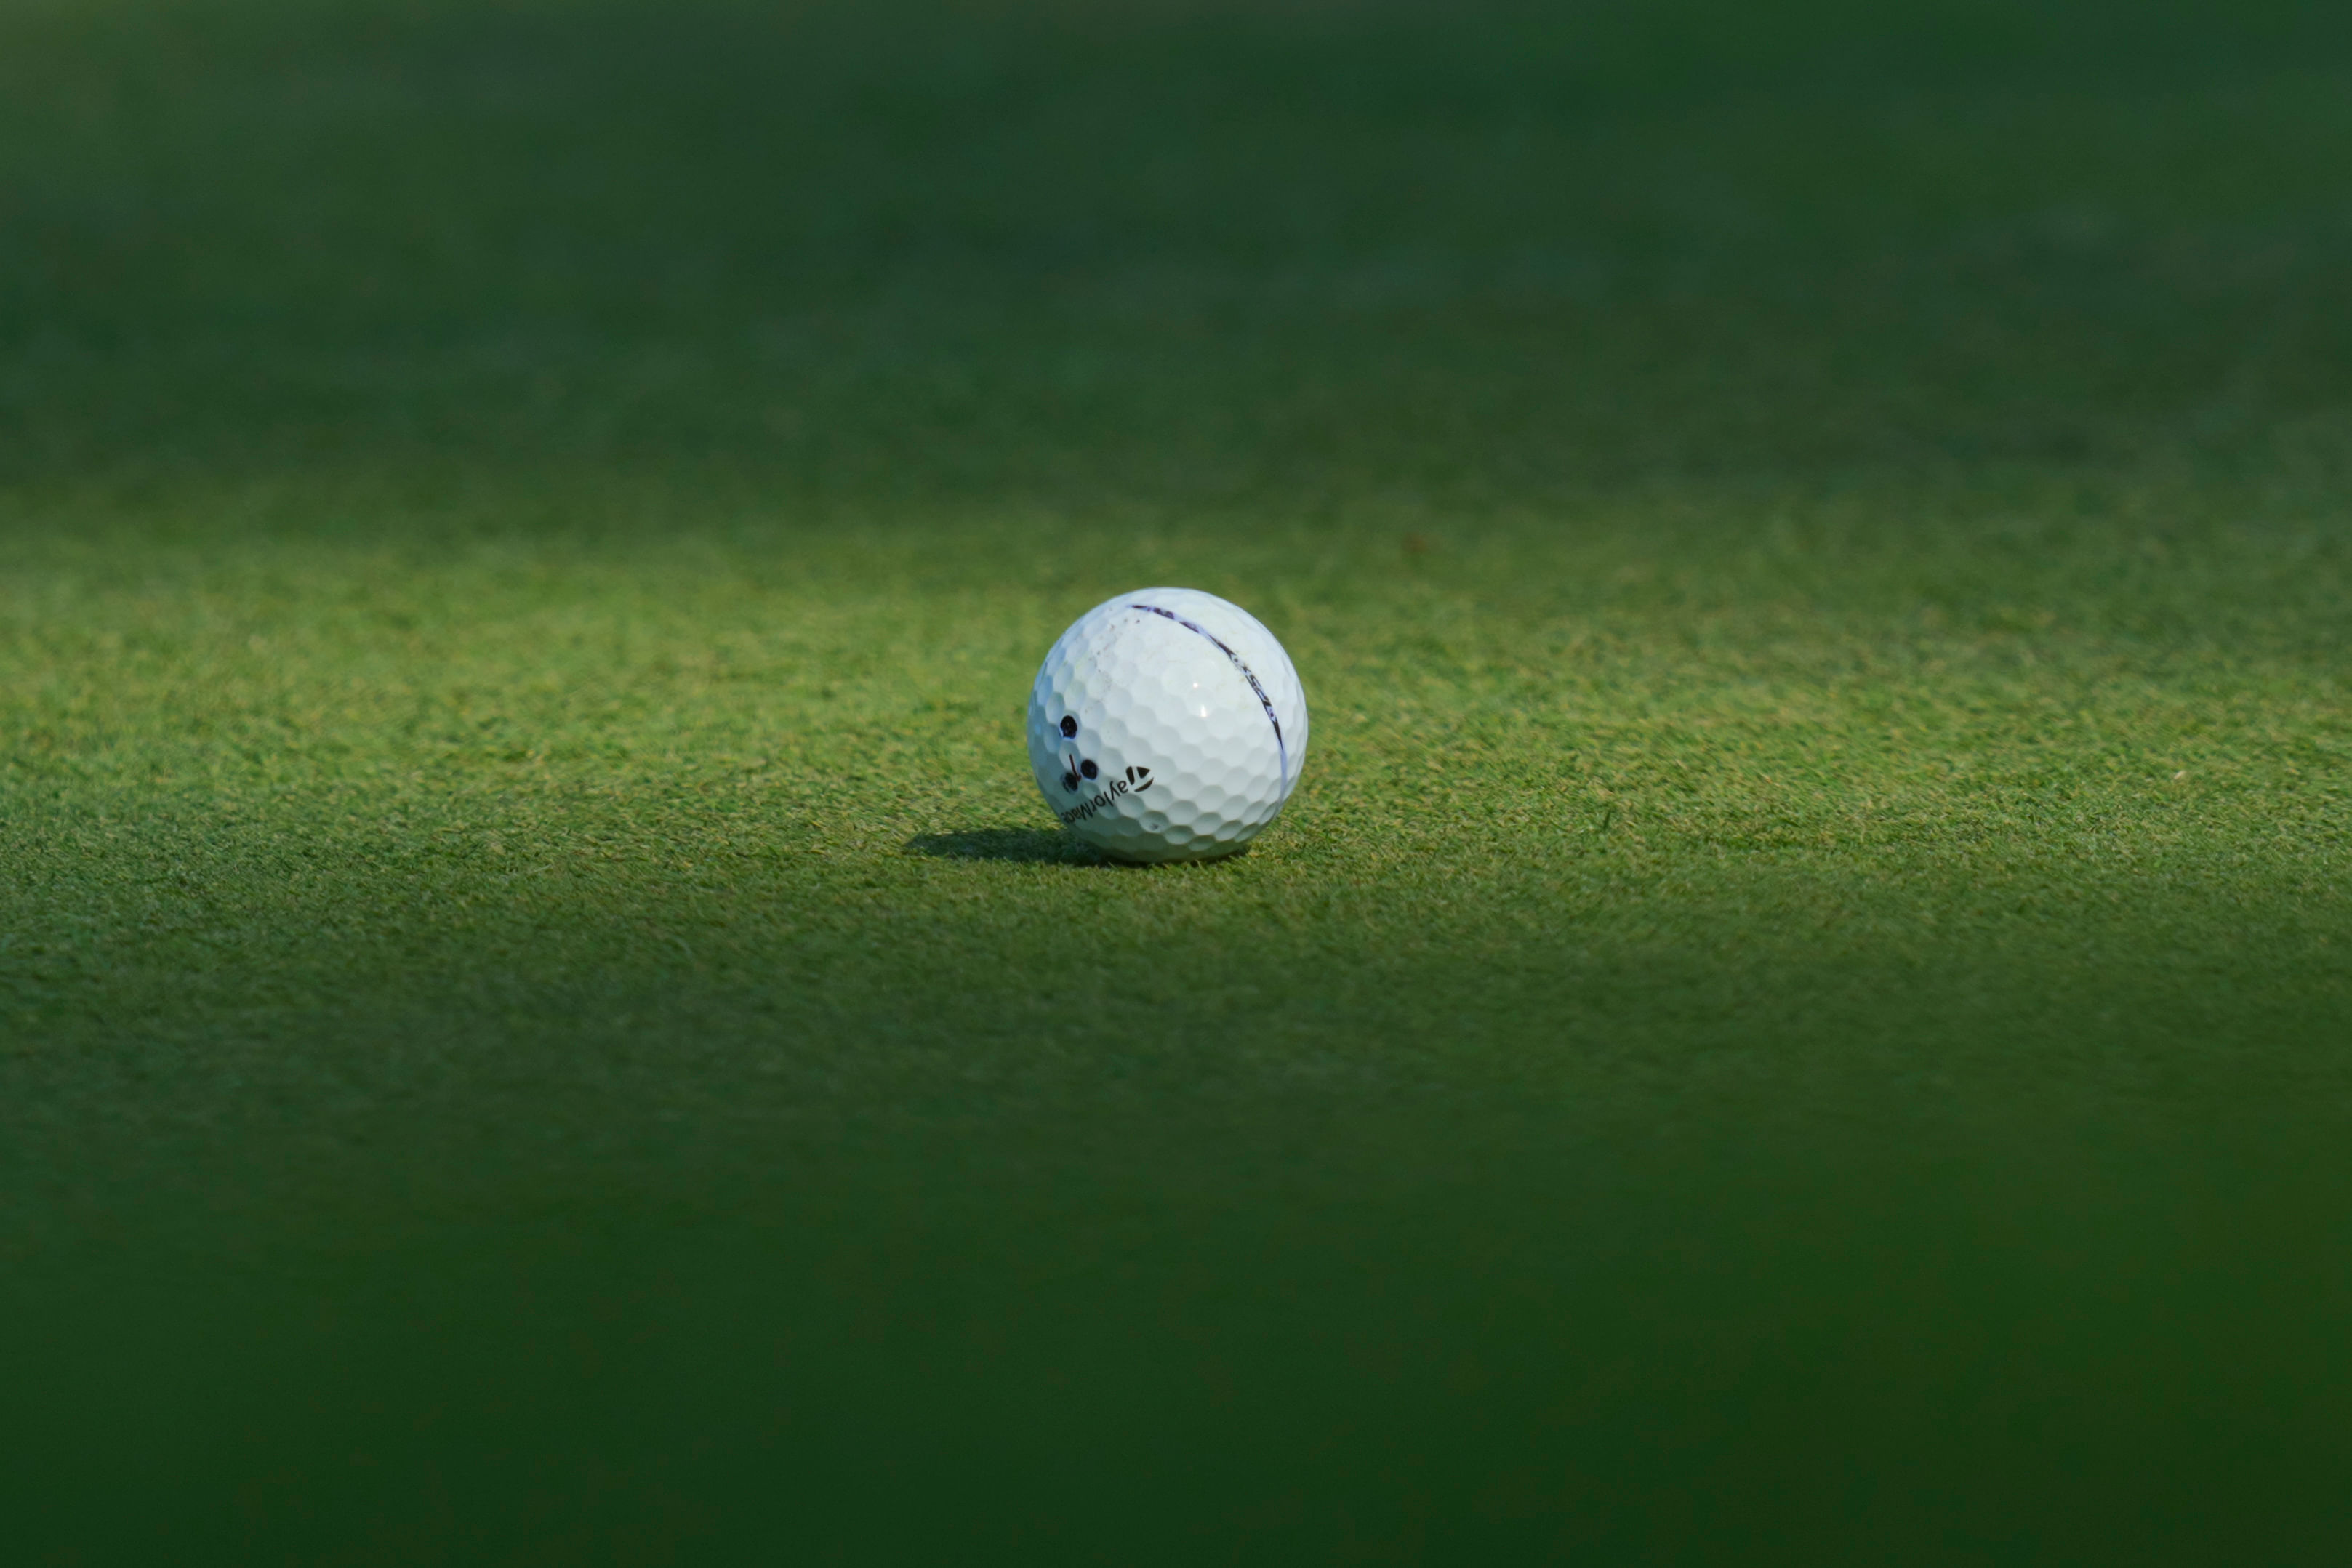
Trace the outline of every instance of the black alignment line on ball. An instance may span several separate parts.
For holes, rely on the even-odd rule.
[[[1205,638],[1225,653],[1256,695],[1273,728],[1276,742],[1282,779],[1286,789],[1288,784],[1286,746],[1274,706],[1255,674],[1233,649],[1204,628],[1167,610],[1148,604],[1131,603],[1129,607],[1160,616]]]

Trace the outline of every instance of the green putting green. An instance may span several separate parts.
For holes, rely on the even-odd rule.
[[[976,4],[899,8],[16,0],[0,8],[0,1318],[11,1342],[0,1496],[30,1561],[1956,1561],[2332,1560],[2345,1548],[2352,1341],[2352,19],[2292,5],[1484,6]],[[1033,788],[1020,731],[1030,676],[1061,626],[1109,592],[1159,582],[1223,593],[1286,640],[1315,714],[1304,782],[1278,823],[1231,862],[1137,871],[1075,852]]]

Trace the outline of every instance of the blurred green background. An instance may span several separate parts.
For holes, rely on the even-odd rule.
[[[2351,1546],[2352,1041],[2352,12],[2290,4],[1353,4],[528,5],[0,0],[0,1493],[11,1559],[38,1562],[2335,1562]],[[1096,865],[1060,841],[1028,778],[1019,724],[1035,661],[1086,607],[1148,581],[1227,593],[1286,639],[1315,708],[1305,784],[1241,860],[1157,873]]]

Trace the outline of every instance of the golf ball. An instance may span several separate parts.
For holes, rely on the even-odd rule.
[[[1141,862],[1206,860],[1239,850],[1276,816],[1300,776],[1307,742],[1307,707],[1296,671],[1277,639],[1252,615],[1223,599],[1193,589],[1151,588],[1115,596],[1086,613],[1056,641],[1037,674],[1028,710],[1027,738],[1037,783],[1048,804],[1078,838],[1116,858]]]

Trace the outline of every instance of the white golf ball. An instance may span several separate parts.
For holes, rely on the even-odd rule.
[[[1276,817],[1298,780],[1307,748],[1308,723],[1304,693],[1289,657],[1270,631],[1245,612],[1217,596],[1189,589],[1152,588],[1116,596],[1081,616],[1053,646],[1036,677],[1028,711],[1027,737],[1036,780],[1049,806],[1078,838],[1117,858],[1142,862],[1202,861],[1237,851]]]

